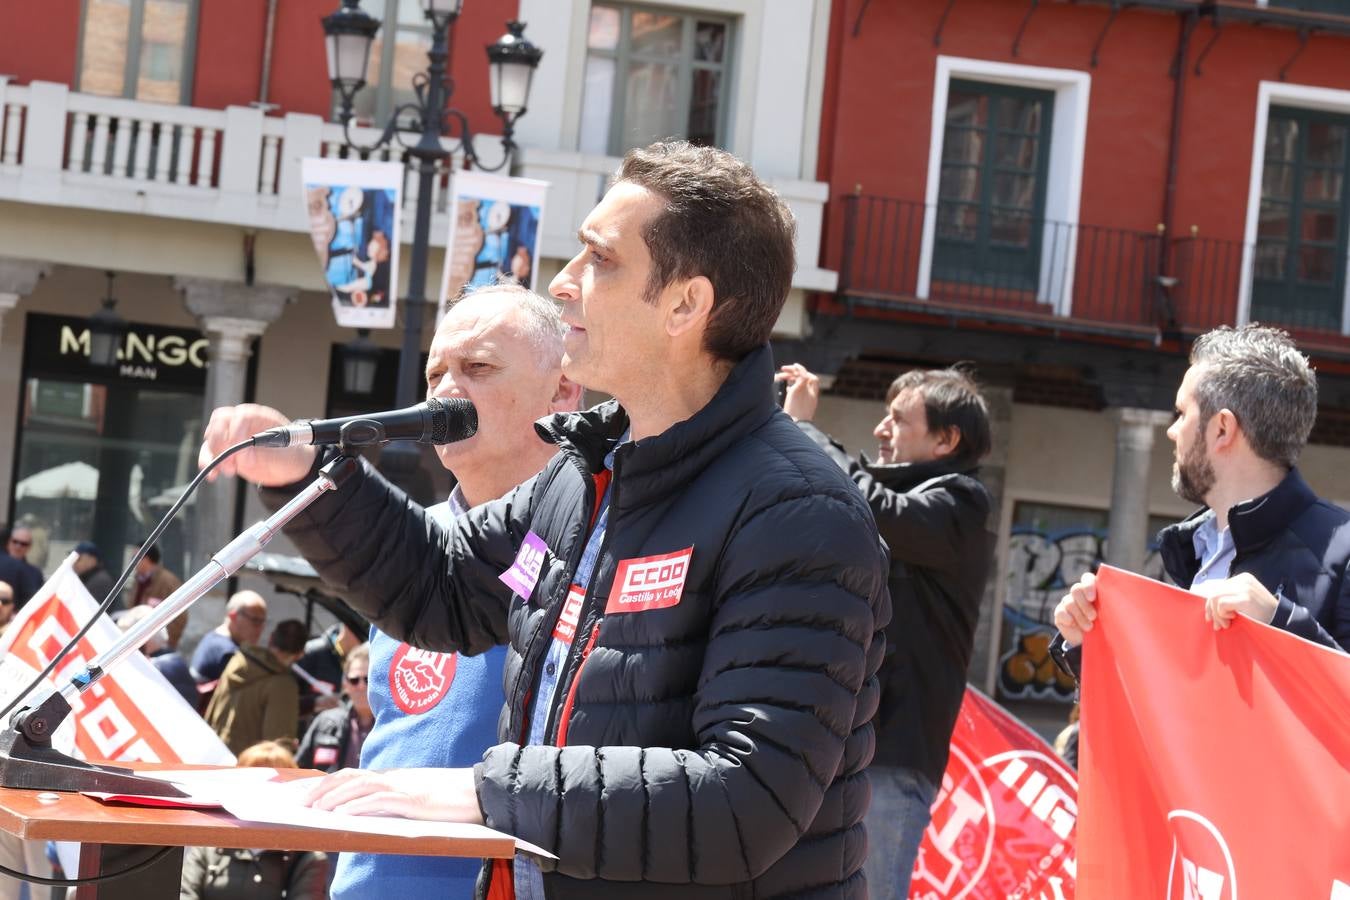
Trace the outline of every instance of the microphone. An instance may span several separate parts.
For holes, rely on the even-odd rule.
[[[476,433],[478,425],[476,409],[470,401],[458,398],[448,399],[432,398],[423,403],[400,410],[330,419],[301,420],[253,435],[254,447],[281,448],[296,445],[329,445],[364,446],[396,440],[408,440],[439,445],[465,440]]]

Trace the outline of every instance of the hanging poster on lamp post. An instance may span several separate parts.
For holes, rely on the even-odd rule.
[[[542,219],[549,182],[500,176],[473,171],[455,172],[451,186],[453,197],[436,321],[443,315],[447,300],[455,298],[465,289],[494,283],[500,278],[508,278],[534,291],[542,234]]]
[[[302,181],[311,237],[328,287],[337,324],[352,328],[392,328],[395,324],[402,190],[404,171],[403,163],[313,158],[302,159]]]

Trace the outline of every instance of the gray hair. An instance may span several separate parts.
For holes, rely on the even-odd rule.
[[[1203,367],[1194,390],[1203,426],[1218,411],[1226,408],[1232,412],[1255,453],[1264,460],[1292,468],[1307,442],[1317,414],[1317,381],[1306,357],[1297,350],[1288,332],[1252,323],[1237,329],[1225,325],[1199,336],[1190,352],[1190,365]]]
[[[226,613],[234,613],[245,607],[260,605],[266,607],[265,598],[257,592],[250,590],[242,590],[237,592],[228,599]]]
[[[523,327],[527,338],[539,351],[539,361],[543,368],[557,368],[561,365],[564,338],[568,329],[562,320],[558,302],[539,294],[522,285],[511,276],[499,273],[493,283],[474,285],[465,285],[458,295],[446,301],[444,311],[448,312],[460,303],[470,298],[492,294],[506,295],[512,298],[516,307],[524,313]]]
[[[154,613],[154,608],[147,605],[139,605],[124,612],[117,618],[116,623],[123,632],[127,632]],[[169,645],[169,635],[166,627],[155,631],[145,642],[143,647],[146,652],[150,653]]]

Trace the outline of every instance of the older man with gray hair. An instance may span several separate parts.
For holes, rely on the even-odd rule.
[[[1317,376],[1286,332],[1253,324],[1240,328],[1222,327],[1198,337],[1191,351],[1190,364],[1176,396],[1176,419],[1166,433],[1176,446],[1172,485],[1178,496],[1205,507],[1159,534],[1161,556],[1169,578],[1205,598],[1204,615],[1218,629],[1228,627],[1238,613],[1336,649],[1350,649],[1350,513],[1316,496],[1295,467],[1317,414]],[[1095,579],[1090,573],[1072,587],[1056,608],[1055,622],[1067,647],[1079,645],[1097,617]]]
[[[198,684],[207,684],[217,680],[233,655],[242,646],[260,643],[267,619],[267,604],[265,599],[255,591],[241,590],[232,595],[227,604],[225,618],[217,628],[203,636],[194,652],[191,662],[192,675]]]
[[[469,399],[478,411],[479,429],[473,438],[436,447],[441,462],[457,479],[449,500],[426,510],[443,527],[472,508],[506,494],[542,469],[558,448],[539,437],[534,422],[551,414],[576,410],[581,403],[582,388],[561,373],[565,327],[556,303],[509,281],[472,288],[448,306],[431,343],[425,375],[427,397]],[[372,627],[370,635],[368,673],[345,672],[347,691],[360,690],[365,678],[374,725],[360,749],[361,768],[369,770],[421,767],[454,768],[476,764],[487,748],[497,743],[497,723],[505,701],[502,678],[507,649],[500,646],[474,656],[422,650]],[[480,864],[464,859],[344,853],[339,857],[331,890],[334,900],[372,897],[393,887],[402,896],[472,897]],[[259,407],[235,410],[257,430],[287,421],[279,412]],[[396,533],[371,537],[393,548],[402,540]]]

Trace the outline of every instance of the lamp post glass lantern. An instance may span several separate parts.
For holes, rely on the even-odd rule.
[[[490,83],[491,103],[495,112],[505,120],[509,117],[511,123],[526,111],[533,74],[539,63],[543,52],[523,36],[524,24],[518,21],[507,22],[508,32],[487,48],[490,70]]]
[[[330,83],[342,95],[345,105],[366,82],[371,46],[381,23],[360,9],[359,0],[345,0],[339,9],[322,20],[326,41],[327,64]]]
[[[426,16],[431,19],[456,19],[462,10],[463,0],[418,0]]]
[[[113,296],[113,280],[116,274],[110,271],[105,273],[107,280],[107,295],[101,302],[101,308],[89,317],[90,347],[89,362],[94,366],[102,368],[111,368],[117,365],[117,355],[126,331],[126,323],[115,310],[117,301]]]
[[[344,392],[351,395],[369,396],[373,391],[380,353],[379,349],[370,338],[368,329],[358,329],[356,338],[342,348],[342,367]]]
[[[492,104],[502,123],[502,158],[494,165],[486,165],[477,150],[466,114],[448,105],[455,86],[450,76],[450,33],[463,8],[463,0],[418,0],[432,27],[427,69],[412,76],[415,100],[398,105],[383,126],[379,138],[368,146],[356,143],[351,132],[354,95],[365,83],[370,48],[381,23],[361,10],[359,0],[343,0],[338,10],[321,20],[328,43],[329,79],[341,102],[339,116],[347,148],[363,159],[397,141],[411,170],[418,179],[407,293],[403,299],[404,332],[398,367],[396,398],[400,408],[412,405],[420,393],[421,336],[427,301],[425,297],[432,202],[436,180],[458,153],[466,166],[493,173],[510,167],[516,148],[513,138],[514,122],[525,112],[533,69],[537,66],[543,53],[523,38],[524,23],[508,22],[508,34],[488,49],[492,70]],[[385,452],[381,462],[399,454]]]

